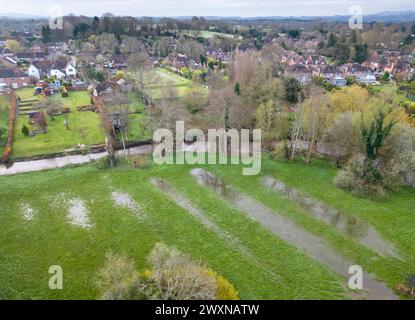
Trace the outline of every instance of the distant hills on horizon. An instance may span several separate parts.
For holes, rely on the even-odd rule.
[[[310,21],[321,20],[333,22],[347,22],[350,18],[351,15],[333,15],[331,16],[257,16],[249,17],[227,16],[204,16],[205,19],[212,20],[226,20],[224,19],[233,20],[291,20]],[[372,14],[364,15],[364,23],[375,22],[384,22],[388,23],[393,22],[415,22],[415,10],[406,10],[402,11],[389,11]],[[46,16],[16,13],[11,12],[9,13],[0,13],[0,18],[5,19],[15,19],[24,20],[32,19],[36,20],[45,19],[49,18]],[[193,16],[172,16],[169,18],[184,19],[191,19]],[[152,17],[158,19],[165,17],[159,16]]]

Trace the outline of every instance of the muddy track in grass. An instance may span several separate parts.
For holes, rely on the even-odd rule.
[[[168,195],[168,197],[184,210],[189,213],[200,222],[200,223],[213,232],[222,239],[230,246],[238,251],[251,263],[264,272],[271,275],[274,280],[282,285],[282,286],[287,287],[287,285],[282,277],[276,274],[269,266],[262,262],[252,253],[250,249],[245,246],[239,239],[220,227],[209,218],[199,209],[192,204],[191,201],[184,196],[168,183],[158,178],[152,178],[150,182],[154,186]]]
[[[262,181],[263,185],[279,194],[286,196],[290,200],[296,203],[303,208],[315,218],[325,223],[338,230],[342,233],[355,239],[368,248],[382,256],[390,256],[399,259],[400,257],[395,247],[391,244],[383,239],[375,229],[368,224],[354,217],[341,212],[336,209],[329,206],[324,203],[304,194],[293,188],[289,187],[282,182],[271,176],[265,176]]]
[[[333,272],[341,276],[347,281],[350,276],[348,273],[349,268],[354,264],[338,253],[329,246],[326,241],[311,233],[301,228],[289,220],[250,197],[240,193],[228,185],[221,179],[203,169],[193,169],[190,173],[200,185],[207,187],[226,200],[231,203],[240,211],[244,213],[252,219],[260,224],[266,229],[278,237],[304,252],[309,256],[320,263]],[[370,299],[397,299],[397,296],[383,283],[374,279],[372,275],[364,273],[364,290],[363,297]]]

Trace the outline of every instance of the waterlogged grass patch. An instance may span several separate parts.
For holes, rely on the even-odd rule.
[[[141,213],[141,208],[137,202],[127,193],[119,191],[112,191],[111,196],[114,203],[118,206],[126,209],[130,211],[140,218],[144,218],[143,217]]]
[[[66,202],[68,207],[68,217],[71,224],[87,229],[91,228],[92,226],[90,222],[88,214],[88,210],[83,200],[79,198],[72,198],[74,199],[70,199]]]
[[[63,192],[54,197],[46,197],[53,211],[58,212],[63,208],[65,209],[65,213],[69,223],[73,225],[78,226],[85,229],[88,229],[92,227],[89,217],[89,211],[86,206],[85,201],[78,197],[71,197]]]
[[[26,203],[22,203],[20,207],[22,215],[24,219],[24,220],[28,221],[32,221],[33,220],[35,215],[35,211],[30,205]]]

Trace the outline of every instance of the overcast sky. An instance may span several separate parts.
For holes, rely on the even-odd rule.
[[[93,16],[109,12],[119,15],[144,16],[190,16],[194,15],[203,16],[283,16],[320,15],[349,14],[349,6],[360,5],[366,14],[393,10],[415,10],[415,0],[13,0],[0,0],[0,13],[10,13],[33,14],[47,16],[50,9],[55,6],[60,6],[66,14],[72,13]]]

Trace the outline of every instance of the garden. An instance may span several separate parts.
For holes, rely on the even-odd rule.
[[[16,91],[16,95],[19,99],[19,115],[15,124],[13,150],[13,159],[22,158],[29,158],[34,156],[52,154],[69,150],[83,146],[88,146],[105,142],[104,135],[99,114],[95,112],[81,112],[77,110],[77,106],[91,105],[91,98],[88,91],[72,91],[68,93],[68,97],[64,97],[60,94],[56,94],[46,99],[60,106],[65,112],[59,115],[45,117],[43,130],[38,134],[31,136],[26,133],[24,127],[30,129],[29,133],[37,128],[30,124],[31,116],[34,112],[34,105],[38,102],[44,102],[46,98],[40,95],[35,95],[34,88],[27,88]]]

